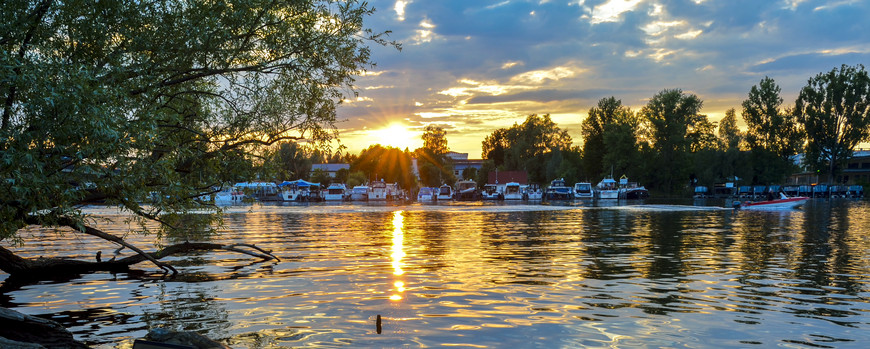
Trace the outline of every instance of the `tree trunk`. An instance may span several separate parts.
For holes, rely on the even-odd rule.
[[[60,324],[54,321],[24,314],[5,308],[0,307],[0,338],[4,338],[11,341],[27,343],[35,343],[47,348],[87,348],[89,347],[75,340],[73,335]],[[9,342],[0,341],[4,348]]]
[[[23,259],[4,247],[0,246],[0,269],[12,276],[33,280],[50,279],[59,275],[82,274],[100,271],[119,272],[128,271],[130,266],[141,262],[160,259],[172,255],[196,251],[202,251],[223,250],[246,254],[265,260],[279,260],[276,256],[253,245],[246,244],[224,245],[212,243],[195,243],[188,242],[179,244],[168,246],[156,252],[146,253],[140,253],[116,260],[100,261],[85,261],[66,258],[45,258]],[[245,247],[259,251],[259,253],[246,250],[239,247]]]

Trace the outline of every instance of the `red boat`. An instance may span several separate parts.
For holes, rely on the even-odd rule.
[[[751,210],[784,210],[793,209],[801,205],[809,199],[808,197],[787,197],[779,199],[755,202],[735,202],[735,208]]]

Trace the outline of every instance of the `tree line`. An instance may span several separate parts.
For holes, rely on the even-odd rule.
[[[732,107],[718,123],[701,113],[704,101],[696,95],[677,89],[665,89],[652,96],[644,107],[635,111],[613,96],[600,99],[581,123],[582,146],[575,146],[567,130],[561,128],[547,115],[531,114],[521,123],[495,130],[482,141],[482,157],[485,161],[480,171],[468,168],[461,177],[475,179],[480,186],[486,183],[489,172],[497,169],[526,171],[531,182],[545,185],[554,178],[563,178],[570,183],[585,181],[595,182],[606,176],[627,176],[661,193],[683,194],[693,185],[708,185],[737,178],[746,184],[768,184],[783,183],[789,175],[802,170],[795,162],[795,155],[803,154],[803,166],[820,174],[821,179],[835,184],[848,159],[859,144],[870,140],[870,80],[864,67],[844,65],[808,79],[793,105],[785,105],[781,88],[771,77],[765,77],[750,89],[739,111],[746,130],[738,127],[738,110]],[[336,180],[356,184],[372,179],[384,179],[409,188],[419,185],[435,186],[456,181],[449,158],[446,131],[430,124],[423,133],[424,147],[412,151],[373,145],[358,154],[333,157],[351,164],[350,170],[340,173]],[[409,176],[412,158],[419,159],[420,182]],[[324,174],[316,174],[311,178],[328,182]],[[282,161],[281,168],[295,168],[291,162]]]
[[[530,179],[539,183],[556,178],[565,178],[567,182],[596,181],[607,176],[626,176],[662,193],[680,194],[695,184],[712,185],[717,182],[739,178],[746,184],[772,184],[784,182],[787,177],[800,169],[795,163],[795,156],[803,153],[803,166],[820,174],[822,180],[833,184],[844,179],[839,175],[857,146],[870,140],[870,80],[863,66],[843,66],[810,78],[792,106],[783,105],[782,90],[771,77],[765,77],[751,88],[741,106],[741,116],[747,128],[743,131],[738,127],[737,110],[731,107],[717,124],[701,113],[703,102],[698,96],[678,89],[665,89],[656,94],[639,111],[634,111],[615,97],[601,98],[581,124],[582,146],[574,146],[566,132],[553,124],[548,115],[530,115],[524,123],[495,131],[483,141],[483,157],[500,169],[528,171]]]

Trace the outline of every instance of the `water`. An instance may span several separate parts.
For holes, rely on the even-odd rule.
[[[870,335],[870,201],[817,200],[796,211],[752,212],[686,205],[654,204],[609,207],[475,204],[387,206],[357,205],[267,206],[232,208],[226,217],[227,228],[214,243],[252,243],[275,252],[282,260],[263,262],[242,254],[216,252],[168,258],[183,274],[173,279],[162,279],[153,266],[144,263],[135,266],[146,273],[100,273],[24,286],[0,294],[0,305],[63,322],[80,340],[99,348],[130,348],[133,340],[155,327],[195,331],[238,348],[312,347],[323,348],[439,347],[443,346],[506,348],[648,347],[729,348],[734,347],[865,348]],[[98,249],[108,258],[115,248],[109,243],[78,235],[33,230],[25,246],[13,249],[25,256],[68,256],[91,259]],[[108,208],[89,208],[89,212],[115,220],[100,226],[119,235],[125,230],[124,216]],[[127,236],[141,247],[153,247],[153,237]],[[383,332],[377,333],[375,319],[381,314]]]

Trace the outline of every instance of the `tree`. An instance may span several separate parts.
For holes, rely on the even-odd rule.
[[[509,129],[498,129],[485,139],[482,146],[484,154],[498,154],[503,151],[502,167],[507,170],[526,170],[532,183],[544,183],[547,179],[547,163],[551,154],[557,150],[567,150],[571,149],[572,140],[566,131],[561,129],[553,122],[548,114],[541,116],[532,113],[522,124],[515,124]],[[497,164],[498,158],[487,158]]]
[[[376,144],[362,151],[357,159],[351,165],[352,170],[357,171],[362,171],[371,180],[383,180],[393,183],[397,183],[403,188],[410,188],[416,184],[412,172],[412,159],[411,154],[394,147],[386,147]]]
[[[395,45],[363,26],[363,19],[374,12],[365,2],[320,0],[282,2],[253,0],[232,3],[192,0],[181,6],[171,1],[102,0],[96,8],[91,1],[45,1],[6,2],[0,9],[0,145],[0,239],[15,239],[17,231],[27,225],[61,226],[116,242],[170,272],[176,269],[157,260],[163,252],[202,248],[206,245],[187,245],[181,250],[169,246],[155,253],[147,253],[89,225],[80,205],[98,201],[122,207],[142,220],[159,222],[158,234],[187,231],[171,218],[193,210],[210,212],[209,217],[219,219],[219,210],[201,198],[236,180],[250,179],[269,146],[283,141],[304,139],[311,144],[325,144],[336,137],[335,110],[345,91],[353,91],[354,77],[372,65],[369,44]],[[19,259],[7,249],[0,247],[0,269],[13,275],[32,273],[36,265]],[[92,263],[79,270],[91,271],[111,267],[104,263]],[[213,220],[204,220],[203,229],[209,229]]]
[[[308,154],[304,147],[299,146],[296,142],[288,141],[290,142],[283,142],[278,145],[278,149],[269,156],[270,160],[268,162],[276,166],[276,179],[281,180],[308,179],[312,168],[312,156]]]
[[[731,108],[726,111],[725,116],[719,123],[718,134],[720,140],[721,146],[720,148],[727,150],[738,149],[743,136],[742,133],[737,125],[736,112],[734,108]]]
[[[609,165],[606,169],[602,169],[601,175],[610,175],[612,171],[616,176],[623,175],[637,179],[643,172],[639,150],[639,132],[641,121],[634,113],[628,112],[618,113],[612,121],[606,125],[602,137],[602,146],[606,151],[602,159],[602,162]]]
[[[427,125],[422,136],[424,143],[422,148],[418,148],[415,152],[418,162],[418,169],[422,183],[428,186],[439,186],[444,183],[453,184],[456,180],[455,175],[453,173],[451,160],[446,156],[449,151],[446,136],[446,132],[442,127],[435,125]]]
[[[870,115],[867,110],[870,105],[870,79],[862,64],[854,67],[843,65],[838,69],[836,68],[827,73],[821,73],[808,80],[807,85],[801,89],[795,105],[795,113],[806,133],[808,141],[806,145],[806,159],[816,170],[825,170],[829,176],[829,181],[833,182],[836,174],[848,159],[858,144],[870,138]]]
[[[789,157],[796,154],[802,140],[796,117],[791,113],[784,112],[781,108],[783,100],[780,96],[781,89],[770,77],[764,77],[758,85],[752,87],[746,100],[742,103],[743,110],[742,115],[747,125],[747,130],[745,136],[749,149],[755,151],[762,150],[770,152],[788,161]]]
[[[465,167],[461,173],[463,179],[466,180],[476,180],[478,176],[478,169],[474,167]]]
[[[590,108],[588,115],[581,124],[581,133],[584,140],[583,147],[583,161],[586,170],[589,175],[595,177],[608,175],[613,164],[604,159],[608,154],[608,149],[605,145],[604,139],[606,130],[609,126],[618,119],[626,121],[633,115],[629,107],[623,106],[621,101],[613,97],[599,99],[597,107]],[[614,157],[610,156],[611,161]]]
[[[684,179],[688,179],[689,171],[688,153],[692,144],[691,138],[687,137],[691,129],[704,119],[699,113],[703,103],[695,94],[685,94],[679,89],[665,89],[654,96],[643,108],[640,113],[647,125],[648,135],[652,148],[655,152],[655,156],[651,159],[649,173],[652,180],[651,186],[655,186],[669,192],[674,192]]]

